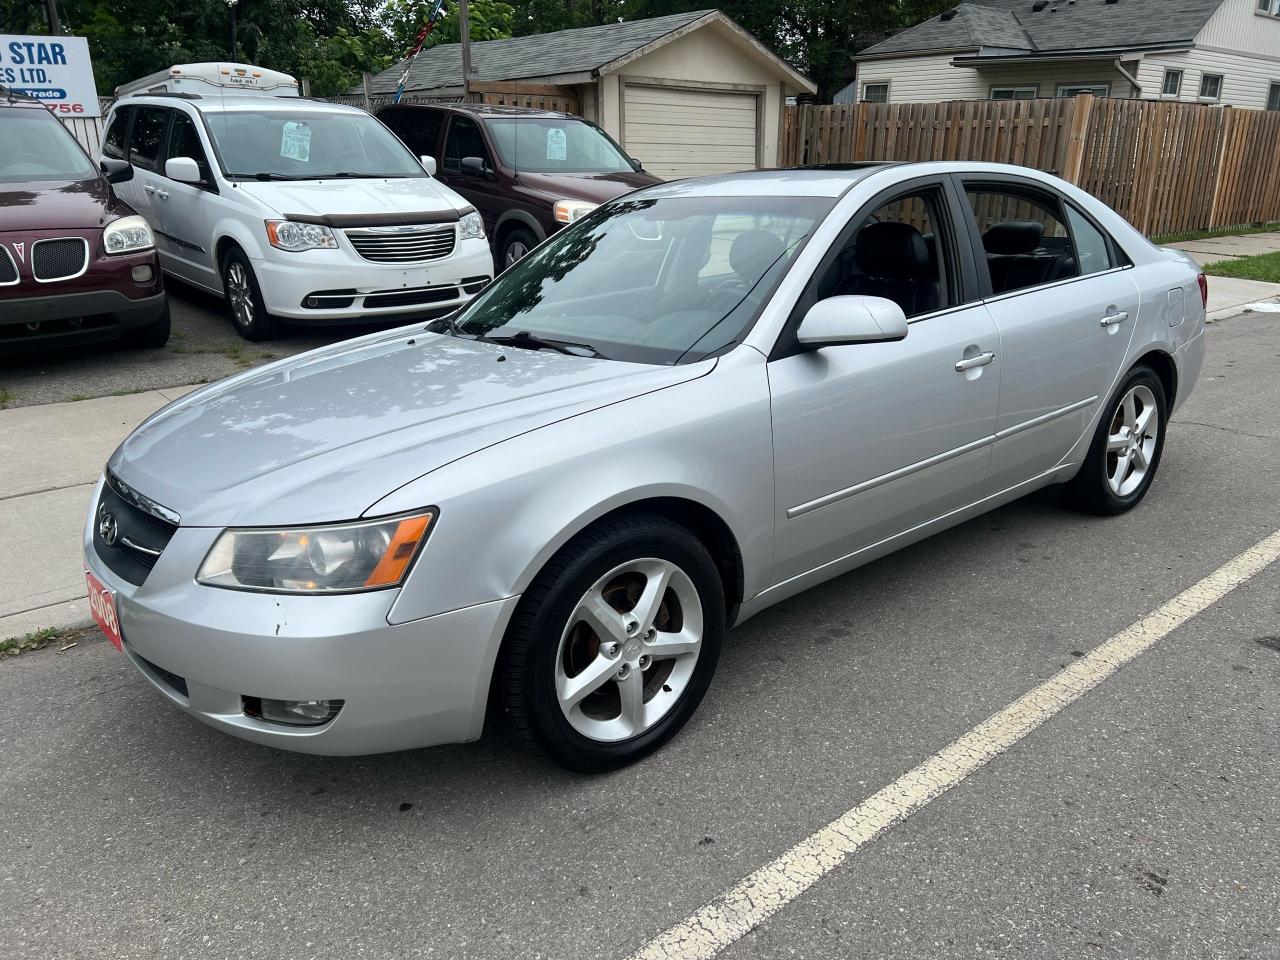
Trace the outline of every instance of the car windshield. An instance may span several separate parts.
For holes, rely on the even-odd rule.
[[[419,162],[388,129],[368,114],[317,110],[294,111],[277,109],[240,110],[206,113],[209,127],[229,177],[266,179],[395,178],[427,176]]]
[[[806,238],[833,204],[829,198],[793,197],[679,197],[647,198],[640,196],[614,201],[564,230],[506,272],[464,310],[455,326],[461,334],[514,338],[530,342],[523,334],[576,347],[587,346],[606,358],[658,364],[689,362],[721,352],[739,340],[758,314]]]
[[[486,119],[486,123],[503,161],[514,170],[532,173],[593,173],[632,172],[635,167],[616,144],[596,127],[583,121],[569,118],[527,118]]]
[[[0,183],[19,183],[35,181],[83,181],[97,178],[96,168],[73,138],[51,114],[42,109],[13,108],[0,110],[0,134],[7,145],[0,151]]]

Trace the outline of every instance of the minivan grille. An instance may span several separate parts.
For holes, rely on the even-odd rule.
[[[457,229],[454,223],[442,224],[416,225],[397,227],[380,227],[345,230],[345,235],[359,255],[368,261],[380,263],[407,263],[434,260],[449,256],[454,251]]]
[[[35,241],[31,253],[33,274],[38,281],[51,281],[73,278],[83,273],[87,265],[88,245],[86,240],[77,237]]]

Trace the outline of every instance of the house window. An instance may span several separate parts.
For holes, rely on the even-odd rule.
[[[878,82],[876,83],[864,83],[862,89],[862,95],[861,99],[863,102],[888,103],[889,86],[888,82]]]
[[[1280,17],[1280,0],[1258,0],[1257,5],[1257,12],[1266,15]]]
[[[1199,93],[1199,98],[1202,100],[1216,101],[1220,99],[1221,95],[1223,79],[1222,75],[1208,74],[1203,74],[1201,78]]]
[[[1162,86],[1162,96],[1167,97],[1177,98],[1180,93],[1184,71],[1180,70],[1166,69],[1164,74]]]
[[[1077,84],[1071,85],[1065,84],[1057,86],[1057,97],[1073,97],[1083,93],[1090,93],[1098,97],[1106,97],[1110,95],[1110,84],[1105,83],[1101,84]]]
[[[1269,87],[1266,109],[1268,111],[1280,111],[1280,82],[1272,82]]]
[[[1038,94],[1038,87],[1034,86],[1026,87],[991,87],[990,92],[990,100],[1028,100],[1035,99]]]

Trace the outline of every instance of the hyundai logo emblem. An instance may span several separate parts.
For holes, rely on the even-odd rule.
[[[98,520],[98,532],[104,543],[108,546],[114,546],[118,537],[118,526],[115,516],[106,511],[105,505],[100,506]]]

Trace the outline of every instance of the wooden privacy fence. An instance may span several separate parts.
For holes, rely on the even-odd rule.
[[[1084,93],[1078,97],[1021,101],[954,101],[931,103],[800,105],[786,108],[780,165],[863,161],[976,160],[1026,165],[1057,174],[1100,198],[1146,234],[1155,235],[1280,220],[1280,113],[1161,101],[1099,98]]]

